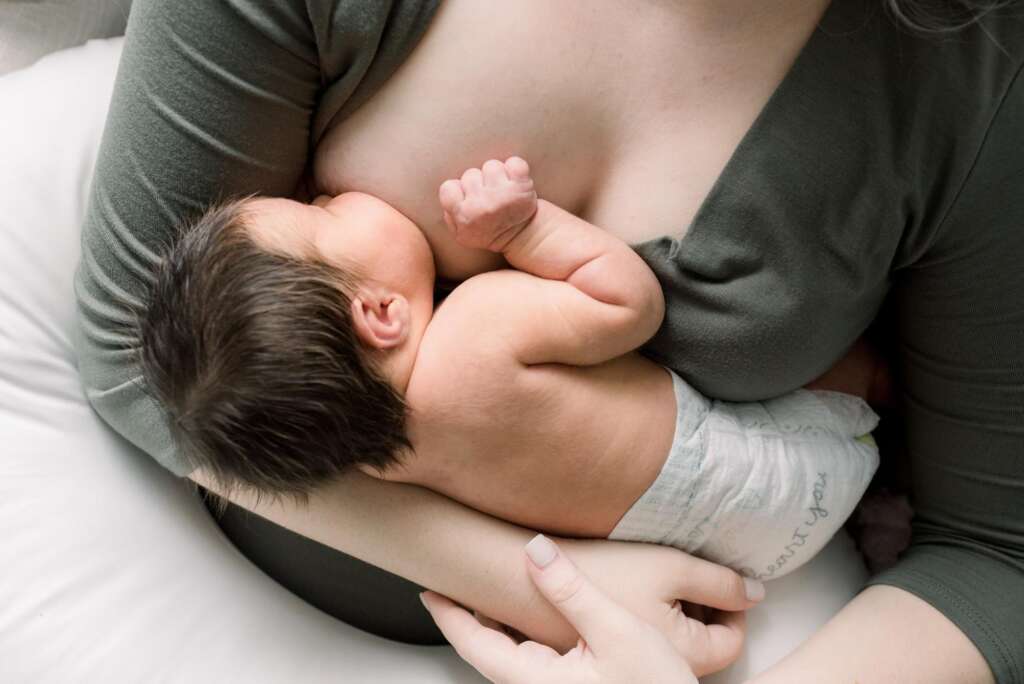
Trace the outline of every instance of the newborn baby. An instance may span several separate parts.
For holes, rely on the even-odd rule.
[[[807,561],[829,540],[853,509],[878,466],[877,450],[867,436],[878,419],[862,400],[849,395],[801,390],[771,401],[741,404],[708,401],[672,372],[632,352],[657,331],[665,308],[659,283],[640,257],[616,237],[537,197],[526,162],[514,157],[504,162],[492,161],[440,186],[440,202],[457,243],[502,254],[512,268],[479,274],[462,283],[434,310],[434,256],[421,230],[395,209],[371,196],[350,192],[309,205],[282,199],[248,199],[213,209],[181,237],[163,261],[141,322],[144,372],[188,457],[227,487],[243,485],[274,494],[301,494],[355,467],[384,479],[417,483],[499,517],[551,533],[670,544],[763,580],[781,576]]]

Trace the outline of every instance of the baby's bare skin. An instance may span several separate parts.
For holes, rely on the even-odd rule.
[[[616,238],[549,203],[537,200],[526,163],[515,157],[505,162],[491,161],[443,184],[439,193],[447,225],[460,245],[501,253],[516,269],[484,273],[465,282],[437,309],[424,334],[405,396],[412,410],[408,430],[415,448],[402,467],[388,470],[386,478],[424,485],[480,510],[528,526],[565,535],[607,536],[621,517],[656,478],[668,454],[675,428],[676,404],[671,379],[666,370],[630,351],[644,342],[660,325],[663,302],[657,281],[636,254]]]
[[[623,241],[537,197],[527,164],[519,158],[505,162],[491,161],[444,184],[439,192],[449,232],[460,248],[502,254],[515,268],[479,274],[462,284],[434,311],[431,254],[420,228],[388,204],[361,192],[317,198],[311,206],[280,198],[251,201],[249,227],[255,239],[269,248],[305,258],[313,248],[323,260],[361,274],[352,299],[353,327],[367,351],[375,355],[383,374],[412,408],[407,427],[415,452],[382,475],[389,480],[419,483],[478,509],[526,526],[565,535],[604,537],[657,476],[668,454],[674,433],[676,409],[672,380],[664,369],[631,352],[657,331],[665,306],[658,281],[643,261]]]
[[[515,157],[503,162],[493,160],[441,185],[439,196],[446,228],[460,247],[500,254],[517,269],[482,274],[464,283],[434,313],[432,253],[419,227],[388,204],[360,192],[317,199],[312,206],[285,200],[254,200],[250,230],[267,247],[301,255],[313,247],[322,258],[362,274],[352,298],[353,325],[362,342],[375,353],[389,382],[404,395],[412,410],[408,427],[415,451],[383,475],[389,479],[421,484],[496,516],[563,535],[607,536],[625,513],[658,476],[674,437],[677,409],[673,383],[665,370],[631,352],[658,329],[664,305],[658,282],[640,258],[620,240],[537,197],[527,164]]]

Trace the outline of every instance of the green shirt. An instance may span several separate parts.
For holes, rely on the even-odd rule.
[[[764,399],[801,386],[831,366],[875,318],[884,302],[893,311],[891,334],[898,353],[916,514],[913,544],[895,568],[870,580],[910,590],[943,612],[979,646],[999,682],[1024,684],[1024,80],[1024,22],[1011,8],[968,30],[943,38],[920,38],[898,30],[882,12],[882,0],[834,0],[821,25],[740,145],[683,238],[669,236],[637,246],[666,288],[667,322],[646,351],[710,396],[736,400]],[[136,0],[94,181],[76,286],[81,316],[80,367],[89,400],[115,429],[175,473],[188,472],[169,437],[161,412],[140,384],[131,314],[157,255],[181,222],[217,197],[252,193],[292,195],[307,162],[308,152],[334,120],[343,119],[377,90],[414,47],[433,15],[437,3],[413,0],[362,2],[299,0],[180,3]]]

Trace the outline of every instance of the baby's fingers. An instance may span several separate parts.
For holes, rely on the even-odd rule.
[[[524,159],[514,156],[506,160],[505,165],[509,178],[516,180],[524,180],[529,178],[530,170],[528,163]]]
[[[485,186],[490,187],[500,186],[509,180],[505,165],[500,161],[491,159],[485,162],[482,168],[482,172],[483,182]]]
[[[460,181],[452,179],[444,181],[439,189],[439,200],[443,210],[448,213],[454,215],[460,205],[465,199],[465,195]]]
[[[465,171],[460,179],[465,193],[471,195],[480,193],[484,187],[483,174],[482,170],[478,168],[470,168]]]

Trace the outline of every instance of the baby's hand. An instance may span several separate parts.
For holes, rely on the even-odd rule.
[[[504,162],[489,159],[482,167],[466,170],[459,180],[447,180],[440,186],[439,197],[446,223],[459,243],[468,247],[502,252],[530,221],[537,209],[537,197],[527,162],[518,157],[512,157]]]

